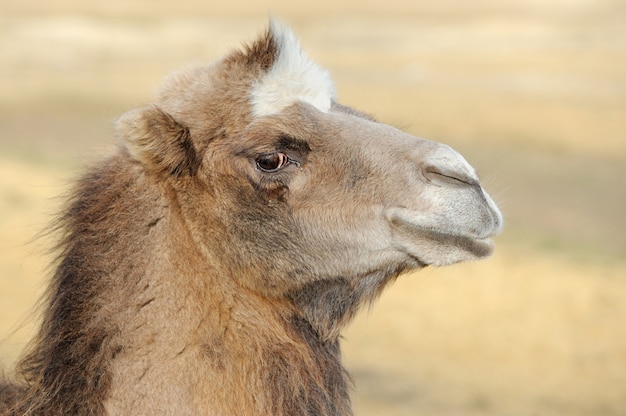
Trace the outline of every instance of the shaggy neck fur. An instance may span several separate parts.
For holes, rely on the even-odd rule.
[[[218,253],[210,259],[197,248],[177,205],[177,198],[166,186],[159,190],[149,186],[124,155],[114,158],[82,179],[59,226],[65,235],[60,244],[61,256],[48,296],[50,300],[41,330],[29,353],[21,362],[21,375],[29,386],[10,414],[46,415],[148,414],[151,408],[162,414],[202,414],[207,403],[220,403],[221,414],[322,415],[350,415],[347,375],[341,365],[337,328],[355,305],[347,305],[348,310],[331,312],[336,316],[323,318],[333,330],[323,339],[296,303],[317,309],[310,297],[318,290],[312,287],[293,295],[295,301],[263,298],[236,285],[228,275],[215,273],[219,266]],[[138,209],[146,214],[142,218],[132,214]]]

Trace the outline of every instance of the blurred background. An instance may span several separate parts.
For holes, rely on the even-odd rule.
[[[310,56],[332,72],[341,101],[411,133],[450,144],[467,157],[505,213],[505,228],[492,259],[404,276],[368,311],[362,312],[344,336],[344,358],[355,379],[353,395],[356,415],[626,415],[626,3],[622,0],[364,0],[299,2],[283,1],[153,1],[3,0],[0,6],[0,340],[0,363],[10,369],[38,321],[30,312],[44,289],[50,241],[36,238],[53,217],[71,180],[86,165],[115,148],[113,122],[122,112],[147,103],[164,75],[190,63],[211,61],[262,32],[270,14],[290,23]]]

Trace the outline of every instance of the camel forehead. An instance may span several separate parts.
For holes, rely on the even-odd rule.
[[[272,20],[270,24],[270,32],[277,46],[277,56],[272,66],[258,81],[253,84],[250,96],[253,116],[265,116],[278,113],[287,107],[299,101],[305,102],[324,112],[328,112],[335,97],[334,85],[328,71],[324,69],[308,58],[301,48],[298,40],[290,29],[286,25]]]

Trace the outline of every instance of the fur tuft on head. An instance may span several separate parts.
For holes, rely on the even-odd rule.
[[[277,113],[298,101],[306,102],[323,112],[328,112],[336,96],[333,82],[328,71],[324,69],[308,58],[301,48],[298,40],[289,27],[281,22],[271,19],[269,33],[273,39],[277,49],[275,61],[271,67],[253,86],[250,96],[254,116],[265,116]]]

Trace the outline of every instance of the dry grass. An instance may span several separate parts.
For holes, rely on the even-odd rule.
[[[332,70],[342,101],[370,112],[413,133],[453,144],[482,172],[487,185],[504,207],[508,223],[494,258],[489,261],[424,272],[402,278],[369,313],[362,313],[346,335],[345,357],[356,378],[355,405],[358,414],[416,415],[623,415],[626,408],[626,231],[626,191],[622,182],[626,174],[626,30],[623,25],[626,9],[619,1],[494,2],[485,0],[460,5],[453,1],[317,2],[302,6],[293,2],[164,2],[145,3],[6,0],[0,18],[0,334],[4,338],[26,316],[44,286],[47,240],[30,242],[44,228],[76,168],[110,149],[114,142],[111,122],[117,114],[148,101],[162,75],[188,62],[213,59],[261,30],[269,10],[291,22],[311,55]],[[0,360],[9,367],[33,329],[28,325],[0,344]]]

